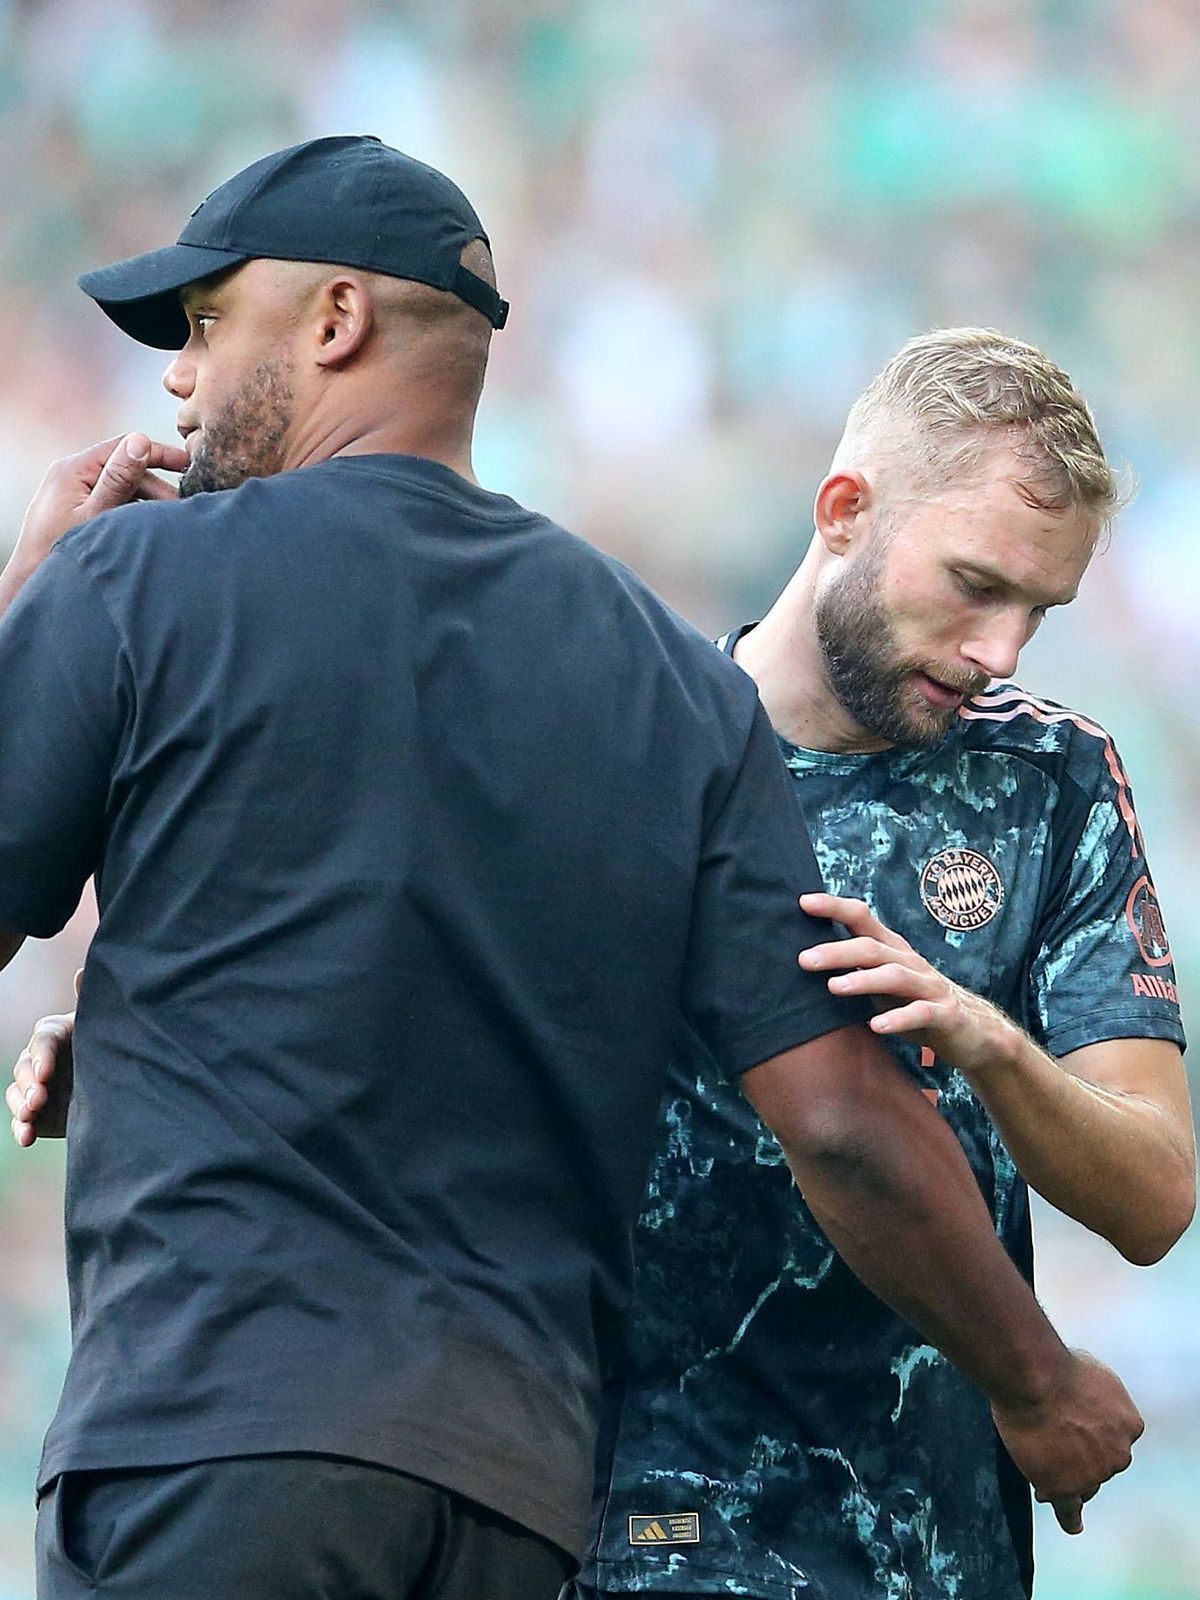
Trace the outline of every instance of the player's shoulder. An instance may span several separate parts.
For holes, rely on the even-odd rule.
[[[957,734],[964,747],[1026,757],[1034,763],[1092,788],[1097,777],[1117,778],[1120,764],[1111,732],[1095,718],[1056,701],[1035,694],[1013,681],[997,681],[961,706]]]

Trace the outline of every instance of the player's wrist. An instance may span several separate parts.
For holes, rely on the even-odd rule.
[[[964,1060],[955,1064],[976,1090],[981,1091],[998,1076],[1008,1077],[1021,1070],[1028,1051],[1029,1041],[1026,1035],[999,1009],[977,996],[972,996],[975,1014],[970,1049],[964,1052]]]

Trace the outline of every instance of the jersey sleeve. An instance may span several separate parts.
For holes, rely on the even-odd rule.
[[[1120,1038],[1163,1038],[1185,1045],[1171,950],[1145,852],[1128,779],[1111,739],[1089,740],[1089,766],[1067,777],[1058,807],[1071,818],[1067,827],[1056,824],[1051,869],[1060,887],[1051,898],[1030,972],[1029,1003],[1035,1020],[1032,1029],[1056,1058],[1088,1045]]]
[[[805,916],[798,907],[798,895],[823,888],[801,809],[765,710],[758,704],[741,763],[707,827],[693,907],[682,999],[683,1013],[727,1076],[736,1076],[779,1053],[851,1023],[865,1021],[872,1011],[862,1001],[832,997],[823,977],[805,972],[797,963],[799,950],[837,937],[833,925]]]
[[[115,756],[132,696],[117,630],[95,588],[69,552],[59,546],[31,578],[0,625],[0,924],[28,936],[49,937],[60,931],[77,906],[85,884],[99,863]]]

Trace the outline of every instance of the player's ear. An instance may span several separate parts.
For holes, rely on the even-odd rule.
[[[371,331],[374,315],[369,287],[363,279],[354,274],[340,274],[327,280],[316,297],[312,325],[316,346],[317,365],[328,367],[340,365],[360,349]]]
[[[873,498],[870,483],[860,472],[841,470],[830,473],[819,486],[814,503],[814,522],[817,534],[831,554],[842,556],[849,552],[863,526],[861,519],[871,507]]]

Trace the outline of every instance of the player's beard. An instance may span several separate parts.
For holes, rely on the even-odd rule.
[[[958,714],[958,707],[936,707],[924,699],[914,681],[914,674],[922,671],[968,696],[987,686],[987,675],[965,675],[934,662],[903,657],[883,594],[883,567],[890,531],[878,527],[869,549],[818,595],[815,608],[815,623],[829,681],[840,703],[863,731],[894,746],[932,749],[944,739]]]
[[[288,381],[291,369],[279,363],[262,362],[255,368],[242,386],[212,418],[203,423],[203,440],[181,478],[178,491],[181,498],[239,486],[249,478],[271,476],[282,469],[293,410],[293,394]]]

